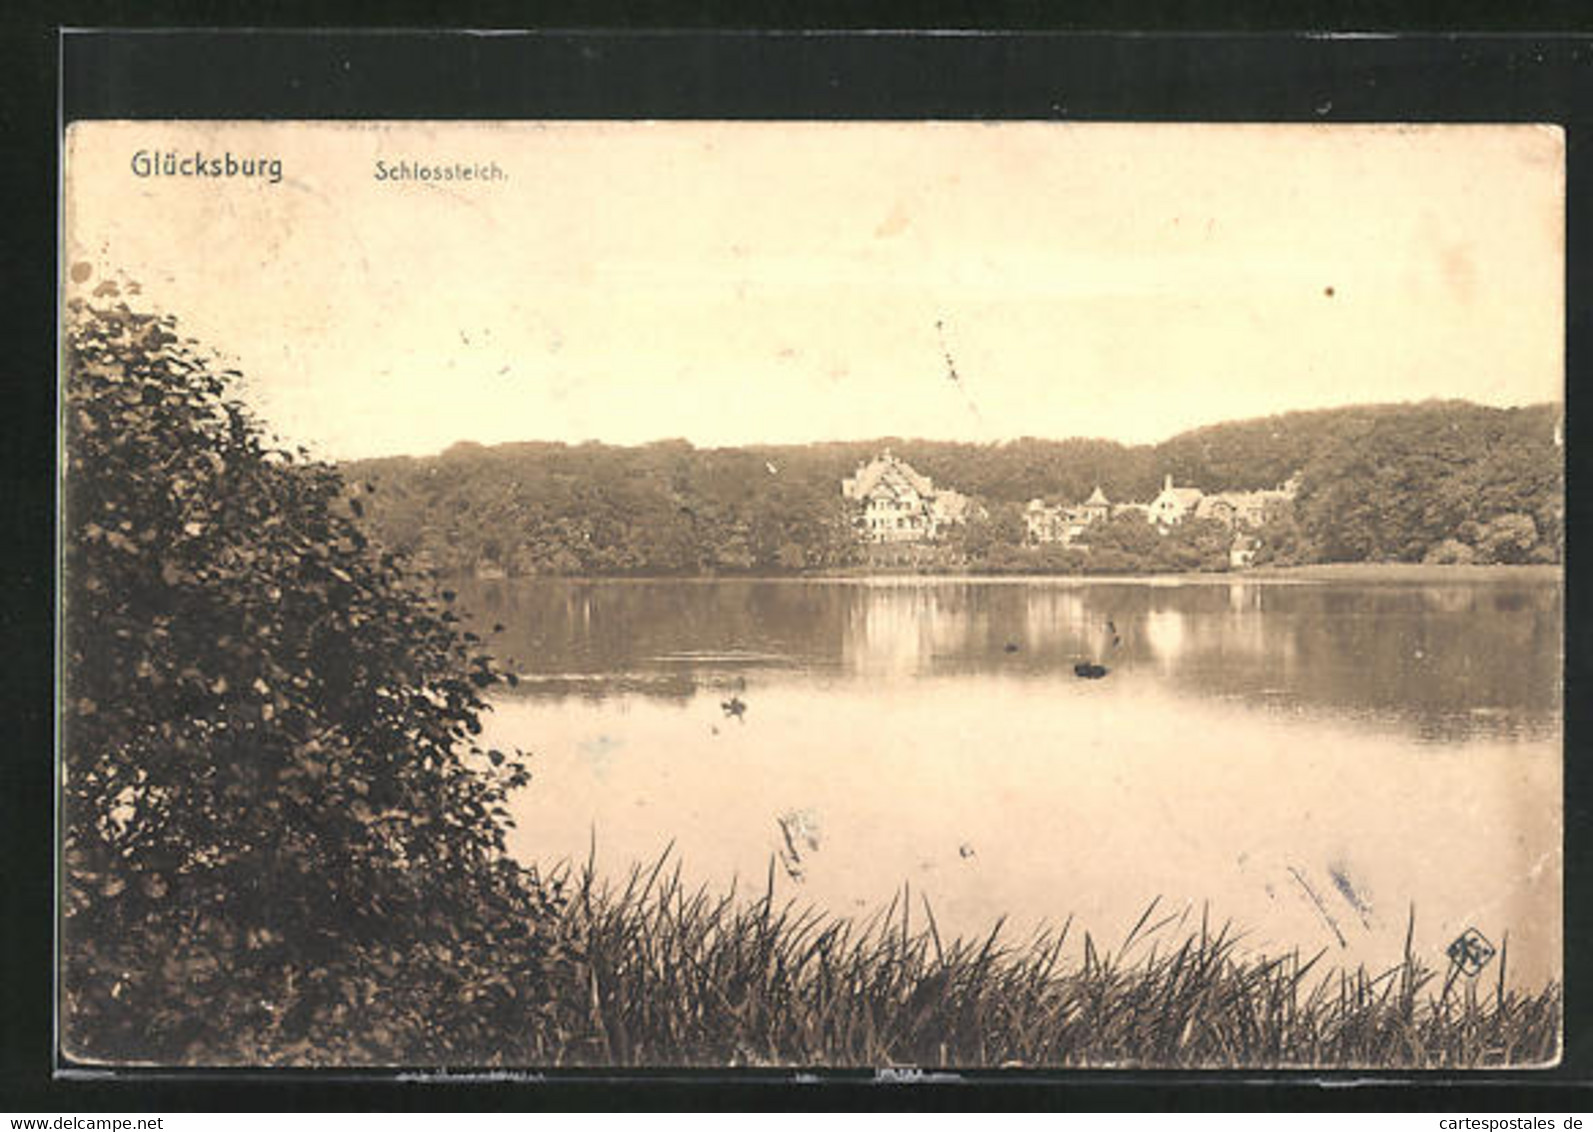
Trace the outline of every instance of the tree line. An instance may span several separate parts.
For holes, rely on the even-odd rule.
[[[936,562],[945,568],[998,571],[1119,572],[1225,568],[1231,537],[1220,525],[1188,523],[1162,538],[1133,516],[1090,531],[1082,549],[1027,545],[1020,508],[1031,498],[1076,504],[1098,486],[1115,502],[1150,500],[1170,473],[1177,483],[1210,492],[1271,488],[1293,477],[1299,486],[1295,506],[1272,513],[1258,532],[1258,561],[1289,563],[1354,561],[1557,562],[1563,545],[1563,474],[1556,405],[1500,409],[1455,400],[1291,413],[1197,429],[1152,446],[1079,439],[980,444],[883,437],[875,440],[701,449],[679,439],[632,447],[587,443],[457,444],[437,456],[370,459],[344,465],[347,476],[379,488],[367,502],[373,528],[383,541],[445,574],[491,573],[508,575],[774,573],[851,568],[866,562],[839,482],[886,447],[943,486],[973,496],[980,517],[950,534]]]

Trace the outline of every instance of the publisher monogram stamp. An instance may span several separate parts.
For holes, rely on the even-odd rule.
[[[1489,940],[1476,928],[1469,928],[1449,945],[1446,953],[1458,970],[1469,977],[1479,974],[1488,964],[1496,954],[1496,950]]]

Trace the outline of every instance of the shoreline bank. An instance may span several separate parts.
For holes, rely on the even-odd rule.
[[[777,582],[834,582],[907,581],[1016,584],[1030,581],[1065,582],[1087,585],[1137,583],[1163,586],[1248,583],[1381,582],[1421,584],[1455,584],[1564,581],[1564,567],[1559,564],[1489,565],[1438,565],[1418,563],[1328,563],[1282,567],[1266,566],[1234,571],[1094,574],[1008,572],[928,571],[905,569],[855,568],[809,572],[688,574],[553,574],[504,577],[467,575],[457,580],[476,584],[535,581],[589,581],[651,583],[708,583],[742,581]]]

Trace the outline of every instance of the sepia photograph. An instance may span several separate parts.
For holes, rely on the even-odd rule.
[[[57,1027],[61,1064],[79,1067],[874,1070],[1550,1069],[1562,1059],[1566,145],[1558,126],[1007,121],[144,121],[73,121],[62,153]]]

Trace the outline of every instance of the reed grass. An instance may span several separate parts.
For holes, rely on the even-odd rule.
[[[1084,933],[1081,956],[1062,961],[1072,922],[1017,946],[1004,940],[1002,923],[976,939],[943,939],[929,904],[905,888],[885,907],[861,920],[837,918],[775,898],[773,861],[765,891],[751,899],[687,887],[668,851],[618,884],[600,882],[589,863],[567,881],[563,927],[574,953],[572,986],[555,1005],[548,1060],[559,1065],[859,1067],[1285,1067],[1450,1068],[1550,1064],[1559,1056],[1562,993],[1556,982],[1530,994],[1506,987],[1507,945],[1482,978],[1432,971],[1412,952],[1413,908],[1401,962],[1385,971],[1326,969],[1324,954],[1263,957],[1244,951],[1232,925],[1157,913],[1156,900],[1115,950]]]

